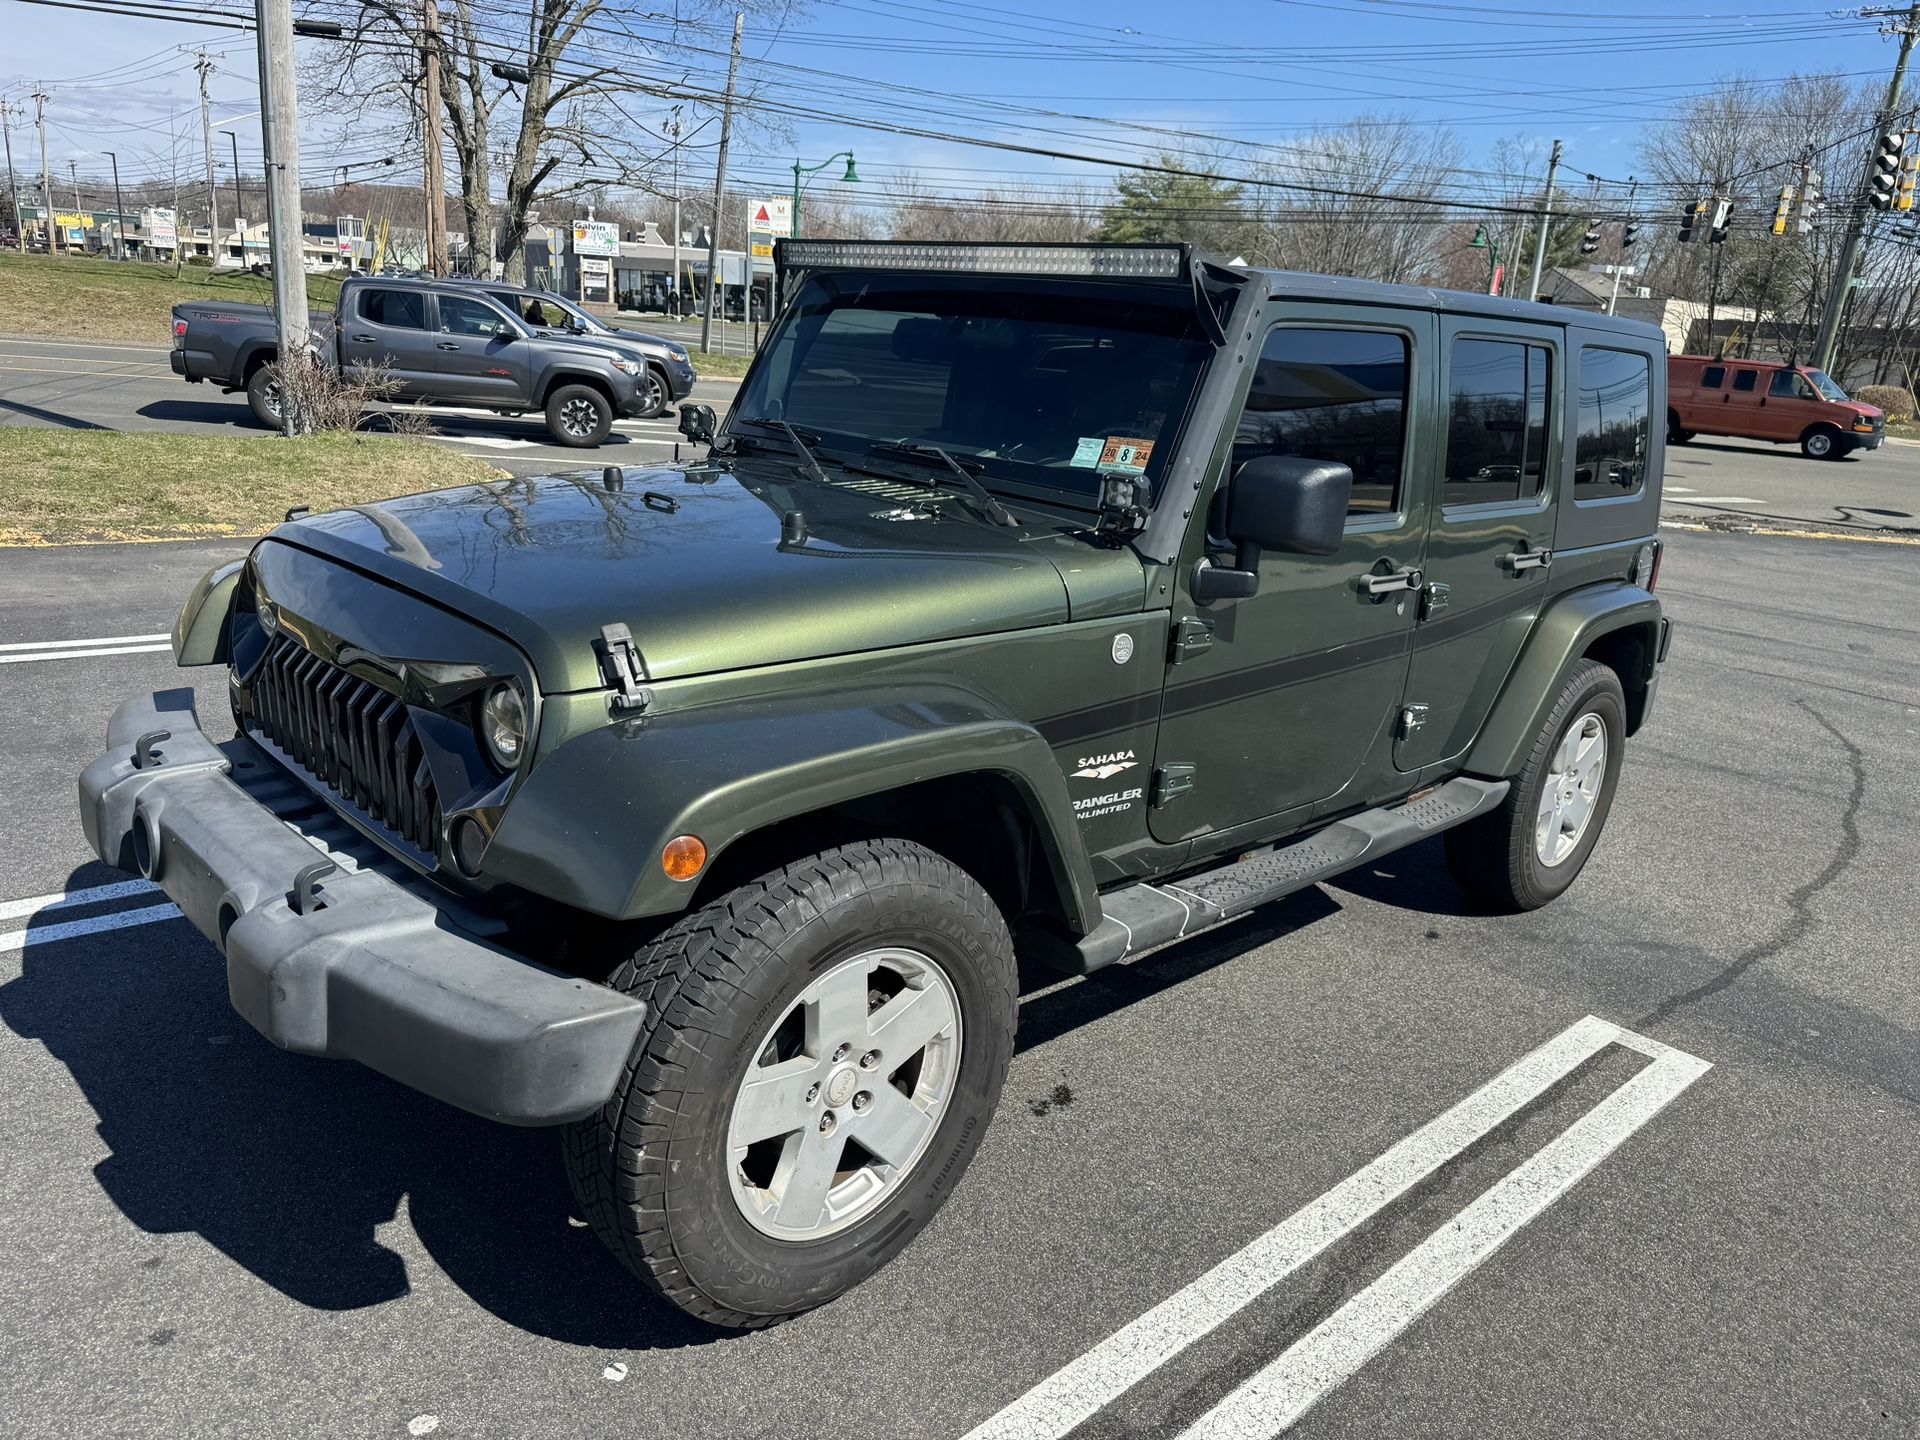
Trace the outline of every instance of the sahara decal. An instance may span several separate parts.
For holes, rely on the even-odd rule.
[[[1073,778],[1107,779],[1135,767],[1137,760],[1133,750],[1108,754],[1082,757],[1077,760],[1077,768],[1073,773]]]

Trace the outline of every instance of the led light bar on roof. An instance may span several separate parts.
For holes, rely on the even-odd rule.
[[[1187,247],[1176,245],[987,244],[782,239],[776,242],[776,262],[784,268],[800,270],[831,269],[871,269],[974,274],[1010,274],[1113,279],[1187,280]]]

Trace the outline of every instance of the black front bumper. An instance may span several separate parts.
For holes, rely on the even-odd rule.
[[[321,875],[312,897],[296,906],[295,875],[328,856],[235,781],[235,765],[274,764],[248,740],[215,745],[200,729],[187,691],[134,697],[118,708],[109,725],[107,750],[79,779],[81,817],[90,845],[106,863],[149,875],[227,959],[230,1000],[244,1018],[275,1044],[299,1053],[351,1059],[462,1109],[510,1124],[541,1125],[585,1118],[613,1093],[645,1015],[644,1003],[606,987],[535,964],[465,930],[416,882],[370,867]]]

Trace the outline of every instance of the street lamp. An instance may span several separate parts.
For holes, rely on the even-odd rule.
[[[797,158],[793,165],[794,177],[792,195],[792,217],[791,238],[798,238],[800,231],[800,203],[804,176],[809,176],[827,168],[843,157],[847,161],[842,183],[858,183],[860,178],[856,172],[853,151],[847,150],[835,154],[819,164],[805,167]]]
[[[1499,271],[1499,245],[1488,237],[1485,225],[1481,225],[1476,228],[1475,236],[1468,242],[1470,248],[1480,248],[1488,251],[1488,294],[1498,294],[1497,279]]]

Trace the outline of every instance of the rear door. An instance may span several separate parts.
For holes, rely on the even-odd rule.
[[[1758,367],[1737,364],[1729,367],[1729,385],[1723,401],[1727,418],[1726,434],[1756,438],[1776,438],[1764,405],[1766,377]]]
[[[1150,828],[1163,844],[1194,838],[1204,850],[1303,824],[1315,810],[1372,802],[1383,775],[1392,786],[1389,744],[1406,676],[1426,524],[1407,483],[1419,445],[1420,388],[1431,387],[1434,317],[1427,312],[1284,301],[1272,305],[1228,454],[1217,455],[1213,494],[1255,455],[1294,455],[1346,463],[1356,479],[1344,544],[1332,555],[1264,554],[1257,594],[1202,606],[1190,596],[1190,578],[1201,555],[1231,565],[1234,550],[1218,535],[1190,538],[1171,615],[1174,630],[1156,759]]]
[[[1669,369],[1670,383],[1669,405],[1679,416],[1681,429],[1695,432],[1714,433],[1723,427],[1726,418],[1723,412],[1726,393],[1726,365],[1719,363],[1694,366],[1689,374],[1683,375],[1676,366]]]
[[[1431,517],[1413,656],[1394,753],[1395,767],[1407,773],[1463,753],[1499,692],[1545,598],[1554,526],[1552,482],[1561,461],[1560,410],[1565,383],[1564,337],[1560,327],[1503,323],[1497,329],[1470,317],[1442,316],[1440,345],[1447,433],[1423,489]]]
[[[500,408],[516,408],[526,403],[529,346],[522,329],[493,304],[478,295],[435,294],[436,329],[434,345],[443,378],[442,395]],[[505,326],[507,335],[498,333]]]
[[[392,380],[400,397],[416,397],[438,395],[438,353],[434,348],[435,335],[429,329],[428,293],[418,289],[369,285],[350,288],[352,314],[341,316],[340,353],[343,367],[365,366],[381,370]]]

